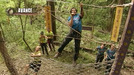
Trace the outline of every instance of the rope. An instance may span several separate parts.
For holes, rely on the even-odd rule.
[[[70,37],[65,37],[68,38],[72,38],[76,39],[81,40],[80,38]],[[63,37],[60,35],[55,35],[53,36],[58,36]]]
[[[68,23],[64,20],[66,19],[62,18],[64,21],[63,23],[61,19],[60,20],[61,16],[60,18],[55,16],[54,15],[50,13],[53,17],[55,17],[58,21],[67,26],[79,34],[81,35],[79,32],[69,26],[68,25]],[[98,40],[100,41],[98,41],[91,39],[89,40],[97,43],[104,43],[105,42],[105,43],[110,45],[112,43],[108,43],[104,41],[101,39],[94,36],[93,37]],[[75,38],[73,37],[65,37],[68,38]],[[88,37],[86,36],[82,36],[86,38]],[[82,39],[76,38],[74,39],[78,39],[80,40]],[[60,35],[56,35],[54,36],[58,36]],[[103,42],[98,42],[101,41]],[[61,35],[60,37],[62,37]],[[93,11],[93,13],[94,13],[94,12]]]
[[[52,14],[50,14],[58,20],[58,21],[67,26],[74,31],[81,35],[81,33],[80,33],[74,29],[69,26],[68,25],[66,21],[62,22],[61,19],[58,18]],[[102,41],[104,40],[98,38],[94,36],[92,36],[96,39],[100,39],[98,40]],[[89,41],[93,41],[97,43],[99,42],[98,41],[92,40],[91,40]],[[73,37],[65,37],[68,38],[75,38]],[[78,39],[80,40],[82,39],[76,38],[74,39]],[[104,42],[100,42],[98,43],[103,43]],[[87,39],[87,36],[83,36],[86,37]],[[62,19],[64,20],[63,17]],[[110,44],[112,43],[107,43]],[[55,36],[57,36],[56,34]]]
[[[67,22],[66,23],[66,20],[64,24],[70,28],[72,30],[81,35],[81,33],[69,26]],[[57,20],[63,23],[61,20],[52,14],[51,15],[57,19],[59,19]]]
[[[116,0],[114,0],[107,6],[111,6],[115,1]]]
[[[97,5],[89,5],[89,4],[83,4],[84,6],[94,7],[94,8],[114,8],[120,6],[126,7],[126,6],[132,6],[133,4],[132,2],[131,3],[123,4],[122,5],[112,4],[114,1],[110,4],[108,6],[97,6]],[[51,2],[60,2],[60,3],[73,3],[73,4],[80,4],[75,2],[59,1],[58,0],[55,1],[52,1],[52,0],[47,0],[47,1],[51,1]],[[111,4],[112,4],[112,5]]]
[[[57,19],[57,20],[63,24],[64,24],[77,33],[81,36],[81,33],[77,31],[71,27],[70,27],[66,21],[63,22],[58,18],[52,14],[51,15]],[[75,37],[65,37],[68,38],[73,38]],[[74,38],[76,39],[81,40],[80,38]],[[55,36],[57,36],[56,34]],[[59,35],[58,34],[58,36],[59,36]]]
[[[101,62],[100,65],[102,65],[106,66],[108,65],[104,65],[110,62],[112,62],[116,59],[112,59],[112,60]],[[55,62],[57,62],[57,61],[51,58],[48,59]],[[88,63],[93,65],[97,63]],[[41,58],[41,60],[46,60],[43,58]]]
[[[64,21],[63,23],[61,19],[60,18],[62,17],[57,17],[54,15],[50,13],[53,17],[54,17],[60,22],[65,25],[66,25],[71,29],[81,35],[81,33],[80,33],[68,25],[68,23],[64,20],[66,19],[62,18]],[[100,39],[94,36],[94,38],[99,39],[101,41],[102,41],[102,42],[99,42],[100,43],[104,43],[103,42],[103,41],[104,40]],[[89,41],[93,41],[97,43],[99,41],[92,40]],[[68,38],[75,38],[73,37],[65,37]],[[78,39],[80,40],[82,39],[76,38],[74,39]],[[58,36],[60,35],[56,35],[54,36]],[[88,37],[86,36],[85,36],[86,38]],[[50,10],[49,12],[51,12]],[[55,12],[54,10],[53,12]],[[110,42],[109,44],[111,44]],[[58,12],[59,12],[59,11],[58,10]],[[93,11],[93,13],[94,13],[94,12]]]
[[[110,5],[113,3],[109,4],[108,6],[97,6],[93,5],[83,4],[83,5],[92,7],[97,8],[102,8],[100,9],[105,8],[109,7],[112,8],[120,6],[127,7],[128,6],[132,6],[133,4],[134,3],[130,3],[119,5],[114,5],[116,4]],[[64,13],[61,11],[57,11],[59,10],[53,11],[51,9],[51,12],[57,12]],[[63,3],[61,2],[66,3],[71,3],[69,2],[59,1],[57,2],[60,2]],[[85,11],[89,11],[90,10],[82,9]],[[67,12],[70,13],[68,11],[64,11],[66,14]],[[57,1],[53,1],[51,2],[55,2]],[[113,2],[114,2],[114,1],[113,0]],[[74,2],[73,1],[73,3],[74,3]]]
[[[65,21],[64,22],[60,21],[62,20],[52,14],[51,15],[57,19],[57,20],[63,24],[67,25],[67,26],[72,29],[70,26],[68,26],[68,25],[64,18],[61,18]],[[100,42],[93,40],[89,40],[97,43],[102,43],[104,42]],[[97,40],[103,41],[103,40],[98,38],[94,36],[94,38],[99,39]],[[74,38],[72,37],[67,37],[70,38]],[[77,31],[73,29],[73,30],[77,32]],[[56,35],[54,36],[58,36],[60,35]],[[93,21],[94,23],[94,18]],[[110,44],[112,43],[107,43]],[[55,12],[54,10],[53,12]],[[60,12],[59,10],[58,12]],[[85,37],[87,37],[86,35]],[[94,12],[93,13],[94,15]],[[79,32],[78,31],[78,33],[79,33]]]
[[[77,33],[81,36],[81,33],[77,31],[68,25],[66,21],[63,22],[58,18],[52,14],[51,15],[57,19],[57,20],[63,24],[64,24]],[[74,38],[76,39],[82,40],[80,38]],[[75,37],[65,37],[68,38],[73,38]],[[56,34],[55,36],[57,36]],[[85,37],[87,37],[86,35]],[[62,19],[63,19],[63,18],[62,17]]]

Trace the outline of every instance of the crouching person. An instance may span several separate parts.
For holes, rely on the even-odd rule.
[[[104,53],[107,49],[104,43],[102,43],[100,47],[99,45],[96,49],[98,52],[96,58],[95,69],[99,68],[101,63],[102,63],[102,62],[104,58]]]
[[[105,75],[109,75],[109,74],[111,70],[111,68],[115,58],[116,48],[114,44],[112,44],[110,49],[107,50],[106,55],[106,59],[105,60],[107,61],[106,72],[105,70]]]
[[[29,68],[33,69],[34,70],[34,74],[32,75],[37,75],[38,72],[41,66],[41,59],[40,58],[42,54],[41,53],[41,48],[42,47],[38,46],[35,48],[35,52],[31,54],[31,57],[35,58],[34,59],[34,61],[26,65],[24,73],[24,75],[28,75],[28,72]]]

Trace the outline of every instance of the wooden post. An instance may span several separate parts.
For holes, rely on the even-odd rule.
[[[120,73],[121,68],[124,60],[127,52],[128,50],[129,45],[134,31],[134,11],[133,13],[134,9],[134,5],[132,6],[131,6],[129,11],[125,26],[122,36],[120,45],[119,46],[119,50],[117,52],[116,58],[114,63],[113,64],[112,69],[110,73],[110,75],[119,75]],[[134,4],[134,1],[133,2]]]
[[[52,20],[52,30],[54,34],[55,35],[56,35],[56,28],[55,17],[54,18],[55,14],[55,7],[54,0],[47,0],[47,4],[51,6],[51,12],[52,16],[51,14]],[[54,35],[54,40],[56,40],[56,36],[55,37]]]
[[[1,30],[0,31],[0,50],[1,54],[3,57],[6,65],[11,75],[19,75],[14,65],[13,64],[13,63],[9,55],[5,46],[4,39],[3,41]]]

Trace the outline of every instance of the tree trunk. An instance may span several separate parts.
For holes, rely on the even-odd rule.
[[[27,9],[28,3],[27,5],[27,0],[24,0],[25,9],[26,7]]]
[[[13,64],[13,63],[9,55],[5,46],[4,39],[3,41],[1,30],[0,33],[0,50],[1,54],[3,57],[6,65],[8,69],[11,74],[12,75],[19,75],[14,65]]]
[[[0,26],[2,34],[5,40],[5,36],[2,26],[2,24],[0,22]]]
[[[134,12],[134,5],[132,6],[131,7],[129,11],[125,26],[124,30],[122,35],[121,42],[119,45],[119,50],[118,50],[116,58],[114,63],[112,67],[112,69],[110,73],[110,75],[119,75],[120,73],[121,68],[124,60],[127,52],[128,50],[128,48],[130,44],[131,39],[133,35],[134,29],[134,19],[133,18],[134,14],[133,10]]]
[[[25,39],[25,36],[26,24],[28,16],[26,16],[25,23],[25,28],[23,25],[22,19],[20,15],[20,19],[22,28],[22,35],[23,33],[22,38],[23,40],[25,44],[26,44],[30,51],[32,51],[32,50]]]
[[[115,14],[114,10],[115,12],[115,8],[110,8],[109,12],[110,16],[109,21],[108,19],[108,24],[106,28],[107,28],[107,31],[111,31],[113,26],[113,23]],[[111,5],[115,3],[116,5],[117,1],[118,0],[113,1],[115,2],[112,1],[112,4],[109,5]],[[109,0],[107,0],[107,4],[111,3],[111,1]]]
[[[30,16],[30,23],[32,26],[33,22],[33,16]]]
[[[115,9],[114,8],[110,8],[110,13],[109,11],[110,15],[109,22],[108,21],[107,30],[109,31],[113,30],[112,29],[114,18],[115,12],[114,14]]]

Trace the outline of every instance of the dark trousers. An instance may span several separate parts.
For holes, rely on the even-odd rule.
[[[55,52],[54,42],[53,44],[53,39],[48,39],[47,41],[50,49],[52,52],[52,48]]]
[[[63,50],[68,43],[74,38],[75,44],[75,49],[74,60],[75,62],[78,58],[80,46],[81,36],[79,33],[81,32],[78,33],[72,30],[70,32],[66,37],[62,43],[59,49],[58,50],[59,53],[62,53]]]
[[[49,55],[48,52],[47,48],[47,44],[45,43],[40,43],[40,45],[42,49],[42,53],[44,54],[44,49],[45,47],[46,54]]]
[[[110,72],[111,70],[111,66],[112,68],[113,61],[110,60],[112,59],[106,59],[106,61],[110,61],[112,62],[107,62],[107,64],[106,68],[107,72]]]
[[[102,54],[97,54],[96,60],[96,64],[98,62],[102,62],[104,58],[104,54],[100,55]]]

